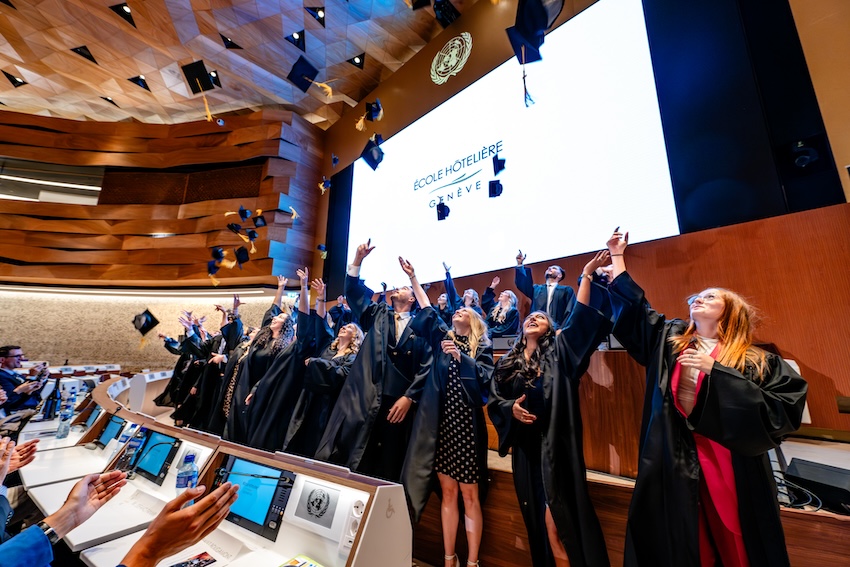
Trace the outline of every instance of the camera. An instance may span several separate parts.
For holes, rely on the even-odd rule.
[[[217,118],[219,119],[216,119],[216,124],[221,127],[225,125],[225,120],[221,118]]]

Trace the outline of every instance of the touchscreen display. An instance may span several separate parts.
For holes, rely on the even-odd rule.
[[[145,441],[133,466],[136,471],[142,473],[148,473],[146,477],[153,480],[159,477],[170,463],[171,457],[177,441],[174,437],[169,436],[153,431],[149,431]]]
[[[282,472],[276,469],[240,459],[234,459],[229,475],[229,481],[240,486],[238,499],[231,507],[231,513],[239,516],[259,525],[264,524],[274,497]]]
[[[123,419],[113,415],[107,424],[97,442],[102,446],[104,446],[110,441],[118,436],[125,423]]]
[[[85,428],[87,429],[91,427],[100,414],[102,410],[100,406],[95,405],[92,409],[85,423]]]

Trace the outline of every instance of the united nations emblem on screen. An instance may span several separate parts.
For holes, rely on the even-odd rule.
[[[470,33],[462,31],[461,35],[455,37],[448,41],[443,47],[435,56],[432,62],[430,75],[433,82],[438,85],[444,84],[451,76],[455,75],[461,71],[470,55],[472,47],[472,38]]]

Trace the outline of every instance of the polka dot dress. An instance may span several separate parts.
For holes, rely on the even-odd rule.
[[[435,464],[435,471],[447,475],[460,483],[475,484],[479,482],[479,465],[476,454],[475,437],[473,422],[473,409],[463,402],[459,362],[451,358],[448,369],[448,377],[445,397],[442,408],[437,440],[437,452]],[[469,355],[470,349],[466,337],[457,336],[460,351]]]

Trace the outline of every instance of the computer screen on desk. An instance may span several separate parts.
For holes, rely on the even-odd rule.
[[[230,455],[223,471],[220,472],[220,477],[240,486],[239,497],[233,505],[227,518],[231,522],[272,541],[275,541],[296,475],[292,472],[263,465],[235,457]]]
[[[88,417],[85,422],[85,429],[89,429],[94,423],[102,411],[102,409],[99,405],[94,405],[91,409],[90,413]]]
[[[96,442],[101,448],[105,447],[108,443],[119,435],[125,423],[125,420],[113,414]]]
[[[141,447],[131,466],[136,473],[156,484],[161,486],[169,467],[182,441],[173,437],[149,430]]]

